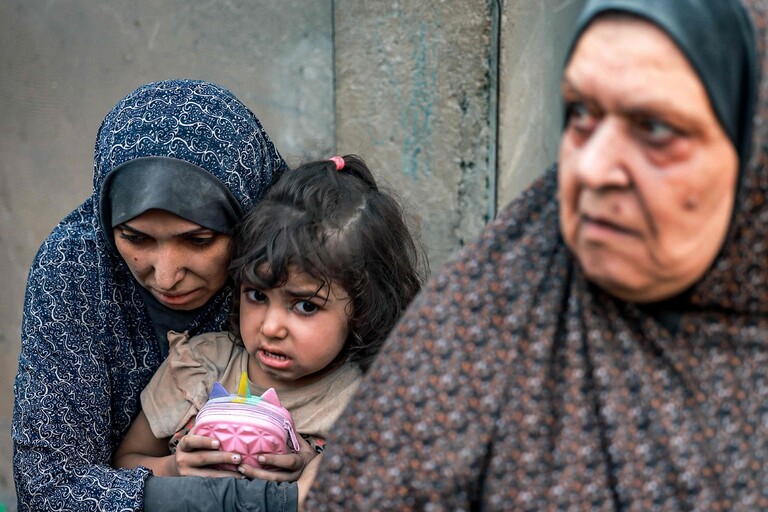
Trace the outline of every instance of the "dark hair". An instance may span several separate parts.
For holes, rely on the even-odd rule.
[[[236,287],[231,317],[231,331],[239,337],[240,286],[245,283],[264,289],[279,287],[288,280],[289,267],[295,267],[328,285],[338,283],[349,293],[353,310],[349,323],[349,334],[340,357],[367,370],[387,336],[407,306],[419,291],[428,271],[428,265],[421,247],[408,228],[402,209],[391,193],[380,190],[364,161],[356,155],[344,155],[344,167],[338,172],[335,161],[325,160],[308,163],[286,173],[271,187],[263,200],[257,203],[233,234],[233,256],[230,270]]]

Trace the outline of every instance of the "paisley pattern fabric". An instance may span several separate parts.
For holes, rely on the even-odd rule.
[[[556,170],[551,169],[437,274],[407,312],[329,437],[323,463],[307,504],[307,510],[446,510],[743,511],[768,510],[768,172],[768,121],[768,84],[766,77],[767,0],[751,0],[746,3],[757,30],[760,79],[751,158],[745,167],[730,232],[714,267],[696,284],[691,297],[674,304],[678,328],[672,331],[656,312],[617,300],[587,282],[559,233]]]
[[[111,455],[140,407],[139,394],[161,362],[157,340],[135,280],[100,228],[98,211],[102,181],[113,168],[126,161],[144,156],[163,156],[182,159],[202,167],[227,186],[247,212],[286,167],[255,115],[227,90],[204,81],[170,80],[144,85],[120,101],[104,119],[95,144],[94,193],[54,229],[38,251],[29,274],[24,307],[21,350],[15,386],[15,405],[12,429],[14,448],[14,472],[20,511],[65,510],[140,510],[146,469],[114,470],[110,467]],[[226,329],[231,289],[227,286],[211,300],[189,327],[191,334]]]

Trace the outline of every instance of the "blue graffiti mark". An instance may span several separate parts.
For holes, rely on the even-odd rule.
[[[431,176],[431,139],[432,129],[431,122],[436,96],[437,71],[436,66],[429,64],[437,59],[429,59],[428,52],[430,48],[426,38],[427,28],[425,23],[421,21],[413,54],[412,90],[408,108],[402,112],[406,117],[405,122],[401,119],[401,124],[407,130],[402,151],[403,171],[406,175],[410,175],[414,180],[418,180],[419,158],[423,152],[424,157],[422,163],[424,176]]]
[[[427,36],[429,32],[427,23],[422,21],[412,39],[414,49],[412,56],[413,65],[410,72],[411,84],[410,96],[406,102],[403,96],[404,88],[391,66],[395,59],[385,59],[381,69],[387,77],[394,99],[394,105],[397,110],[398,124],[392,128],[388,136],[389,140],[397,139],[404,132],[401,152],[402,172],[414,180],[419,180],[419,169],[424,176],[431,176],[432,136],[432,126],[434,107],[437,96],[437,84],[438,70],[435,46],[428,41]],[[379,29],[374,32],[379,48],[386,48],[381,35],[383,30],[387,33],[386,27],[380,24]],[[385,143],[380,138],[375,136],[370,138],[375,146]]]

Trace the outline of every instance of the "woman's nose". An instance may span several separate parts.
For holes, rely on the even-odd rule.
[[[182,253],[176,249],[171,247],[163,248],[158,252],[154,267],[155,281],[156,286],[163,290],[171,290],[185,277],[186,271],[185,259]]]
[[[581,148],[576,163],[576,171],[582,184],[593,189],[598,189],[627,186],[630,182],[627,165],[627,156],[632,144],[619,120],[607,118],[601,121]]]
[[[261,327],[262,334],[267,337],[275,339],[279,339],[283,338],[287,335],[286,318],[287,311],[280,304],[269,304],[266,309]]]

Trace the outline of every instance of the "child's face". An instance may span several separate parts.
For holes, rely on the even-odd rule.
[[[329,365],[343,349],[348,332],[348,323],[351,304],[346,290],[335,284],[330,287],[319,288],[320,282],[306,273],[291,271],[285,285],[277,288],[261,290],[245,284],[241,287],[240,308],[240,331],[245,346],[250,355],[248,372],[250,381],[265,387],[273,387],[278,390],[302,387],[316,381],[333,369]]]

